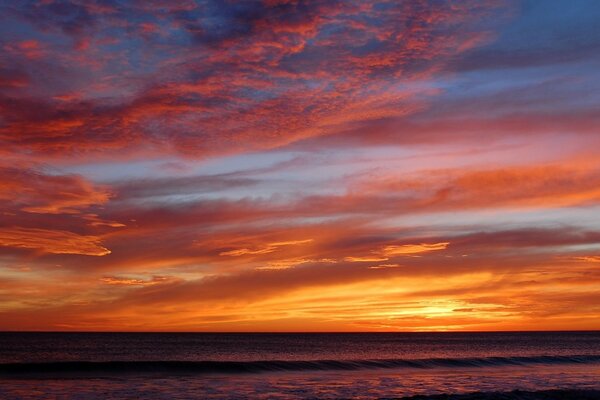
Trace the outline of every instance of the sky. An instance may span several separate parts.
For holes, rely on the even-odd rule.
[[[260,0],[239,1],[0,0],[0,330],[151,331],[452,331],[600,329],[600,2],[593,0],[490,0],[332,1]]]

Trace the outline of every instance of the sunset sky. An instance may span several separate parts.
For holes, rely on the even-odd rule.
[[[364,331],[600,329],[600,2],[594,0],[470,1],[302,1],[286,0],[238,1],[0,0],[0,330],[237,331]]]

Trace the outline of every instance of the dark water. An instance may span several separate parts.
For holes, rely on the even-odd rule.
[[[361,398],[398,398],[417,395],[462,394],[478,392],[479,398],[494,398],[480,393],[502,393],[503,398],[525,398],[524,390],[533,398],[547,398],[544,393],[567,398],[595,398],[600,388],[600,332],[575,332],[539,333],[425,333],[267,334],[124,333],[0,333],[0,398],[99,398]],[[563,392],[544,392],[559,389]]]

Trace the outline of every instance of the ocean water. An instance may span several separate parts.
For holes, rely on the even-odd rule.
[[[494,398],[511,399],[600,399],[600,332],[468,333],[345,333],[301,334],[109,333],[7,333],[0,333],[0,399],[216,399],[411,398],[424,399],[442,395],[451,395],[458,399]]]

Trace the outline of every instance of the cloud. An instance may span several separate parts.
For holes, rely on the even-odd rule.
[[[398,264],[378,264],[380,265],[375,265],[368,267],[371,269],[377,269],[394,268],[399,268],[402,266]]]
[[[567,10],[557,2],[524,7],[504,1],[252,1],[240,3],[208,0],[203,2],[13,2],[1,5],[0,20],[6,27],[0,71],[0,250],[0,316],[1,329],[234,330],[346,330],[565,329],[599,327],[597,253],[600,238],[594,217],[600,205],[599,125],[596,40],[598,8],[582,3]]]
[[[112,195],[106,187],[94,185],[81,176],[73,175],[51,175],[31,168],[0,166],[0,206],[5,209],[10,208],[14,211],[19,210],[31,213],[46,214],[80,214],[81,210],[91,206],[106,203]]]
[[[268,261],[266,265],[262,265],[256,268],[256,270],[277,270],[284,269],[293,268],[300,265],[309,263],[313,264],[326,263],[337,263],[338,261],[334,259],[326,258],[319,259],[299,258],[293,258],[291,259],[285,259],[273,261]]]
[[[21,323],[19,315],[46,315],[36,320],[50,327],[57,322],[73,324],[72,329],[83,329],[104,324],[104,330],[120,324],[136,331],[154,325],[159,317],[169,329],[182,330],[191,328],[217,331],[224,327],[246,326],[253,319],[259,319],[261,323],[250,325],[259,329],[270,321],[281,330],[291,330],[295,325],[286,321],[307,318],[312,329],[323,329],[332,318],[344,330],[368,329],[381,330],[417,330],[435,327],[446,330],[474,328],[488,330],[499,326],[505,329],[539,325],[541,318],[553,327],[568,326],[577,316],[584,317],[582,312],[574,313],[573,309],[593,313],[594,309],[580,307],[592,298],[600,277],[592,268],[563,269],[559,264],[544,264],[545,275],[535,271],[530,261],[525,260],[502,269],[482,268],[481,262],[470,264],[461,259],[462,268],[449,270],[447,265],[438,265],[439,259],[423,263],[423,259],[409,259],[420,263],[413,267],[372,269],[349,264],[329,265],[331,274],[323,275],[323,265],[308,265],[304,267],[271,271],[249,271],[228,276],[208,277],[198,280],[128,285],[127,278],[123,278],[124,284],[109,285],[116,289],[124,287],[120,297],[96,300],[84,306],[64,306],[44,309],[44,313],[33,307],[18,314],[4,312],[5,320]],[[552,315],[548,314],[548,304],[555,305]],[[178,313],[160,311],[172,310],[177,305]],[[83,318],[82,323],[77,322],[77,317]]]
[[[276,247],[268,247],[266,248],[254,250],[247,249],[245,248],[226,251],[219,253],[220,256],[234,256],[253,255],[270,253],[274,251],[276,251]]]
[[[111,182],[111,189],[115,194],[116,200],[127,201],[138,199],[142,199],[147,200],[153,197],[186,195],[187,194],[192,194],[215,193],[229,189],[255,186],[261,182],[257,179],[248,177],[241,174],[223,174],[221,175],[210,175],[174,177],[134,180],[130,180],[119,182]]]
[[[8,167],[5,162],[0,167],[0,211],[3,217],[0,226],[0,246],[4,246],[4,252],[12,250],[22,253],[24,249],[32,251],[37,256],[52,254],[73,254],[99,256],[110,254],[110,250],[102,245],[100,237],[95,234],[95,227],[117,228],[125,225],[115,221],[104,220],[95,213],[91,212],[109,201],[111,194],[107,187],[94,184],[81,176],[69,174],[52,174],[21,162]]]
[[[389,259],[390,258],[377,256],[373,255],[375,256],[366,256],[360,257],[350,256],[344,257],[344,261],[351,262],[370,262],[385,261]]]
[[[386,261],[393,257],[402,256],[414,256],[418,257],[420,253],[425,253],[433,251],[445,250],[450,243],[448,242],[442,242],[438,243],[429,243],[394,245],[387,245],[380,249],[371,251],[372,255],[359,257],[349,256],[344,258],[345,261],[352,262],[371,262]]]
[[[112,252],[101,245],[101,238],[93,236],[85,236],[66,231],[15,227],[13,228],[0,228],[0,246],[16,248],[33,249],[43,253],[58,254],[74,254],[94,256],[105,256]]]
[[[237,222],[272,221],[311,217],[327,217],[364,218],[365,214],[374,217],[399,216],[414,213],[433,213],[453,210],[502,209],[536,209],[590,205],[597,204],[600,197],[593,183],[599,180],[600,175],[595,164],[566,162],[562,165],[525,166],[475,170],[457,169],[426,170],[410,177],[399,177],[393,174],[372,175],[367,179],[352,179],[346,193],[327,195],[310,195],[289,199],[276,198],[208,199],[161,204],[148,203],[143,207],[138,207],[134,204],[108,207],[101,217],[111,221],[126,221],[134,218],[139,229],[163,229],[170,226],[183,227],[203,223],[224,225]],[[263,250],[273,246],[263,242],[261,247],[253,247],[242,244],[236,247],[245,249],[245,253]],[[222,249],[222,252],[234,251],[238,248]]]
[[[387,256],[407,255],[411,255],[429,252],[434,251],[445,250],[450,243],[448,242],[441,242],[439,243],[425,243],[410,245],[390,245],[386,246],[382,249],[382,253]]]
[[[253,250],[245,248],[226,251],[219,253],[220,256],[232,256],[253,255],[266,254],[271,253],[277,251],[280,247],[296,245],[309,243],[313,241],[313,239],[304,239],[300,240],[294,240],[279,242],[268,243],[265,247]]]
[[[411,114],[423,107],[424,97],[436,92],[423,85],[415,90],[409,83],[425,81],[451,57],[479,43],[472,38],[479,35],[470,29],[489,12],[478,2],[464,2],[459,5],[441,4],[433,8],[421,3],[385,1],[371,4],[357,2],[275,3],[254,1],[242,4],[211,2],[202,5],[190,4],[183,7],[161,5],[158,10],[135,4],[105,5],[53,3],[6,7],[8,15],[19,24],[27,24],[37,35],[35,41],[23,35],[21,51],[11,55],[13,62],[25,65],[24,73],[35,72],[35,85],[21,87],[18,79],[6,80],[10,90],[0,93],[0,112],[6,123],[0,128],[0,138],[16,153],[56,158],[119,152],[169,151],[196,158],[274,148],[302,139],[332,134],[356,122]],[[73,44],[71,48],[59,40],[50,40],[53,35]],[[401,76],[403,84],[393,84]]]
[[[579,256],[577,257],[573,257],[572,259],[576,261],[588,263],[600,263],[600,256]]]
[[[163,283],[174,280],[172,277],[164,276],[153,276],[148,280],[133,278],[118,276],[106,276],[100,279],[102,282],[108,285],[131,286],[143,286],[154,285]]]
[[[422,171],[413,178],[399,177],[395,174],[372,176],[368,179],[358,180],[351,184],[347,194],[328,198],[321,196],[314,196],[304,200],[307,209],[319,210],[324,213],[363,213],[384,214],[398,212],[432,212],[494,208],[547,208],[597,204],[600,199],[600,192],[596,190],[594,182],[600,182],[600,171],[595,163],[565,161],[563,165],[530,165],[477,170],[459,169]],[[376,203],[378,207],[370,207]]]

